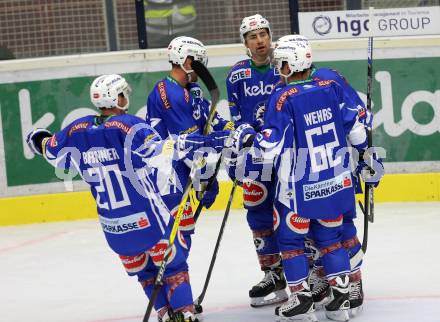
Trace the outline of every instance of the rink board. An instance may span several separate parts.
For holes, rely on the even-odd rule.
[[[6,225],[87,218],[96,218],[94,204],[85,184],[78,180],[71,182],[60,182],[53,170],[45,161],[30,154],[24,141],[25,135],[32,126],[46,127],[53,132],[58,130],[76,117],[96,112],[90,105],[87,84],[97,75],[105,73],[122,73],[134,87],[130,111],[141,117],[145,116],[145,102],[148,93],[157,80],[166,75],[168,68],[165,51],[157,49],[30,59],[0,62],[0,225]],[[373,101],[375,108],[374,143],[387,149],[386,169],[388,174],[384,179],[376,193],[376,200],[380,202],[397,201],[438,201],[440,187],[440,130],[438,126],[440,116],[440,36],[375,39],[375,77],[373,83]],[[319,65],[335,68],[342,72],[365,100],[366,76],[366,39],[319,41],[312,42],[315,62]],[[227,70],[233,63],[245,58],[243,47],[239,45],[209,46],[210,68],[218,82],[222,94],[218,109],[223,116],[228,114],[224,81]],[[220,195],[213,209],[223,209],[229,196],[230,182],[222,181]],[[242,200],[238,191],[233,207],[240,207]]]
[[[92,218],[97,218],[96,211],[96,205],[89,191],[83,191],[81,192],[59,193],[52,194],[25,196],[0,199],[0,226],[58,221],[72,220]],[[390,174],[385,176],[378,187],[375,191],[375,202],[385,202],[440,201],[440,173],[419,173],[417,174]],[[220,192],[218,197],[211,210],[221,210],[225,209],[230,193],[232,185],[231,181],[220,181]],[[243,208],[242,191],[240,187],[236,192],[233,201],[232,209]]]

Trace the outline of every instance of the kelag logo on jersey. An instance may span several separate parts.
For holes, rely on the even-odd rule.
[[[246,82],[244,82],[244,92],[245,96],[253,96],[266,95],[270,95],[272,92],[274,86],[275,85],[271,84],[264,85],[263,81],[258,81],[260,82],[256,85],[251,86],[247,86]]]
[[[351,175],[349,171],[343,173],[337,177],[324,181],[312,184],[304,185],[303,188],[303,192],[304,200],[307,201],[315,199],[319,199],[328,197],[335,194],[340,191],[348,188],[352,187]]]
[[[229,80],[232,83],[234,83],[242,79],[247,79],[251,78],[251,68],[248,68],[244,69],[239,69],[231,73]]]
[[[117,234],[122,234],[137,230],[145,229],[151,226],[151,225],[145,213],[141,212],[135,214],[119,218],[107,218],[99,215],[99,218],[102,228],[106,233]]]

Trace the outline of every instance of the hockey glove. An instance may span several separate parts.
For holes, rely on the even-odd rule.
[[[218,182],[216,178],[214,178],[210,188],[209,190],[199,191],[196,193],[197,198],[203,206],[207,209],[211,207],[214,202],[219,191],[219,187]],[[203,188],[207,186],[202,184]]]
[[[221,152],[225,144],[225,142],[229,137],[229,131],[217,131],[211,133],[207,136],[196,134],[183,134],[178,136],[176,144],[176,149],[178,153],[179,158],[185,157],[193,160],[194,153],[199,150],[202,150],[208,148],[212,148],[217,152]]]
[[[40,128],[36,128],[38,129],[35,129],[27,135],[26,141],[29,147],[34,154],[42,155],[42,143],[43,139],[47,137],[51,137],[53,135],[48,130]]]
[[[382,161],[374,151],[374,147],[373,147],[360,154],[359,161],[357,166],[356,171],[362,178],[365,183],[372,186],[377,187],[380,181],[384,174],[384,167]],[[369,152],[371,149],[372,153]]]
[[[254,137],[255,137],[256,133],[253,127],[246,123],[239,125],[236,130],[232,131],[231,132],[227,140],[226,139],[225,147],[229,148],[232,152],[238,155],[243,148],[252,146]]]

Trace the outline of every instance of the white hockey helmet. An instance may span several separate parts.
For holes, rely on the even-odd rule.
[[[186,60],[187,56],[192,56],[196,60],[202,63],[206,66],[208,62],[207,52],[206,48],[203,43],[196,39],[191,37],[184,36],[180,36],[173,39],[170,43],[167,49],[169,62],[173,64],[179,65],[188,73],[193,71],[191,70],[186,70],[182,67]]]
[[[299,38],[298,35],[291,35],[283,37],[278,41],[274,50],[273,56],[273,60],[275,63],[277,68],[282,76],[286,78],[290,76],[295,72],[301,72],[311,67],[312,63],[312,53],[311,48],[308,41],[303,40],[307,38],[303,37]],[[281,70],[282,68],[283,62],[287,62],[291,72],[287,75],[282,74]]]
[[[242,22],[240,26],[240,37],[243,44],[245,43],[245,36],[248,32],[257,30],[262,29],[267,29],[270,36],[272,40],[272,33],[269,22],[268,20],[259,14],[254,15],[243,18]]]
[[[282,37],[278,39],[277,44],[281,42],[292,41],[304,42],[306,45],[310,47],[309,39],[304,36],[297,34],[293,34],[291,35],[287,35]]]
[[[96,107],[100,109],[105,108],[111,108],[116,107],[123,110],[127,110],[129,105],[129,96],[131,93],[131,89],[129,85],[125,79],[121,76],[116,74],[109,75],[103,75],[96,78],[93,82],[90,88],[90,97],[91,101]],[[118,95],[122,93],[127,100],[127,104],[122,107],[118,105]]]

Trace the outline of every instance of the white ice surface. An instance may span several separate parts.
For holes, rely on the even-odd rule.
[[[29,321],[54,322],[110,322],[117,321],[130,322],[141,321],[147,302],[141,289],[135,279],[127,276],[119,260],[107,246],[97,221],[81,221],[6,227],[0,228],[0,322],[25,322]],[[440,203],[376,204],[376,222],[370,225],[368,250],[363,269],[363,274],[366,297],[364,313],[351,321],[366,322],[428,322],[440,321],[440,261],[439,257],[440,233]],[[262,275],[259,270],[244,212],[235,210],[230,216],[210,284],[204,302],[205,322],[254,322],[273,321],[273,307],[256,309],[249,308],[247,292],[250,286],[260,280]],[[203,284],[222,217],[222,212],[207,212],[202,216],[197,228],[190,257],[190,272],[195,296],[199,295]],[[322,321],[327,321],[320,311],[317,316]],[[360,234],[362,239],[362,224],[359,220]]]

